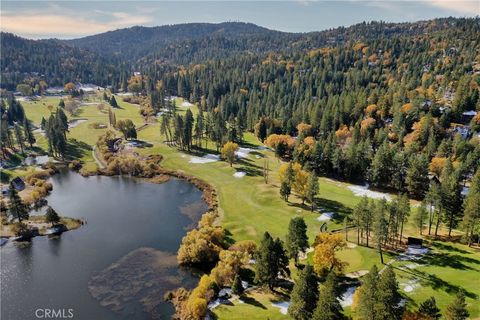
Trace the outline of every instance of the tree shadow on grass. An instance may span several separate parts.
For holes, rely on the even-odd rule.
[[[245,172],[247,176],[262,176],[263,174],[263,172],[261,170],[254,168],[250,166],[240,166],[242,167],[237,167],[237,171],[241,171]]]
[[[337,201],[323,198],[315,199],[314,213],[318,214],[320,208],[320,212],[333,212],[335,213],[330,221],[336,222],[334,223],[339,223],[343,222],[344,217],[352,212],[352,208],[348,207]],[[294,203],[289,203],[289,206],[297,207],[306,210],[310,211],[312,207],[308,204]]]
[[[450,251],[454,251],[463,254],[472,254],[472,252],[458,248],[448,244],[437,242],[433,242],[431,245],[436,248],[442,250]]]
[[[241,299],[244,303],[251,305],[255,307],[260,307],[258,308],[265,309],[266,311],[267,307],[266,306],[254,298],[252,297],[246,296],[242,296]]]
[[[460,290],[464,290],[466,296],[472,299],[477,299],[478,295],[473,292],[468,291],[464,288],[450,283],[440,278],[433,274],[429,274],[425,272],[416,269],[412,270],[400,268],[393,265],[393,268],[405,273],[412,275],[414,277],[419,279],[422,286],[429,286],[433,288],[431,289],[438,290],[443,290],[450,294],[454,294]]]
[[[424,265],[430,266],[449,267],[458,270],[473,270],[477,271],[478,270],[464,263],[480,264],[480,261],[469,257],[462,256],[457,254],[436,253],[432,253],[424,256],[418,262]]]
[[[70,139],[68,142],[66,155],[66,159],[76,159],[80,158],[86,153],[91,151],[92,147],[86,143],[84,142],[79,141],[75,139]]]

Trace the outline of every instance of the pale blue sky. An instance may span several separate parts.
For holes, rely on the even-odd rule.
[[[31,1],[7,1],[1,0],[0,22],[1,30],[14,33],[29,38],[74,38],[136,25],[150,26],[194,22],[215,22],[234,21],[251,22],[272,29],[293,32],[317,31],[340,26],[347,26],[364,21],[381,20],[391,22],[412,21],[451,16],[475,16],[480,14],[480,0],[433,0],[411,1],[406,0],[368,1],[313,1],[309,0],[283,1],[155,1],[48,1],[41,0]]]

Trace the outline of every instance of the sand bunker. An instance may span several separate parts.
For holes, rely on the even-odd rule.
[[[355,194],[353,195],[360,196],[360,197],[367,196],[368,198],[377,199],[381,199],[385,198],[387,201],[391,201],[392,198],[389,194],[375,191],[369,190],[369,186],[368,184],[364,186],[355,185],[351,185],[347,187],[350,190]]]
[[[238,171],[236,172],[232,175],[236,178],[243,178],[246,174],[247,173],[242,171]]]
[[[77,126],[82,123],[86,122],[88,120],[86,119],[78,119],[74,120],[71,120],[68,124],[69,129],[71,129]]]
[[[249,153],[255,151],[255,149],[247,148],[240,147],[235,153],[238,158],[244,158],[248,157]]]
[[[365,275],[370,271],[368,270],[360,270],[356,271],[345,274],[346,277],[353,278],[357,278],[361,277]]]
[[[398,259],[403,261],[408,260],[417,260],[421,259],[424,255],[429,253],[430,249],[423,247],[413,247],[411,246],[407,248],[407,249],[404,253],[400,255]]]
[[[189,162],[191,163],[198,164],[202,164],[214,162],[221,160],[219,159],[221,158],[217,155],[211,154],[207,154],[206,156],[200,157],[192,156]]]
[[[411,292],[415,290],[416,288],[420,287],[419,280],[417,279],[413,279],[405,283],[399,283],[401,284],[399,285],[404,287],[403,290],[405,292]]]
[[[287,314],[289,305],[290,305],[290,301],[282,301],[280,302],[276,302],[271,304],[272,306],[280,309],[280,313],[284,314],[285,315]]]
[[[357,286],[351,286],[347,288],[347,289],[342,295],[339,299],[340,303],[342,307],[347,307],[352,305],[353,303],[353,297]]]
[[[327,221],[331,219],[332,219],[335,214],[334,212],[325,212],[321,214],[317,219],[319,221]]]

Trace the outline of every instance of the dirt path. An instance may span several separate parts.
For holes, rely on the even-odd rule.
[[[107,166],[97,157],[96,153],[96,149],[97,147],[98,146],[94,145],[92,151],[92,155],[95,161],[99,167],[101,169],[103,169]]]

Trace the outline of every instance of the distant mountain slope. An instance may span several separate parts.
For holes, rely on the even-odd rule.
[[[15,85],[21,82],[28,77],[40,77],[46,80],[50,86],[63,84],[70,81],[76,81],[91,82],[99,84],[107,84],[113,73],[114,67],[108,61],[97,54],[86,50],[77,48],[51,40],[31,40],[22,38],[9,33],[2,32],[0,38],[2,51],[0,61],[2,78],[1,83],[2,88],[14,89]]]
[[[155,27],[145,27],[137,26],[129,28],[120,29],[82,38],[70,40],[58,40],[58,42],[89,50],[107,56],[112,55],[120,57],[128,60],[133,59],[137,59],[162,49],[173,43],[180,43],[186,41],[197,41],[200,39],[213,38],[236,39],[262,35],[281,34],[281,32],[270,30],[250,23],[232,22],[227,22],[218,24],[206,23],[193,23],[161,26]]]
[[[2,33],[1,86],[11,88],[32,75],[38,74],[51,85],[58,85],[70,81],[93,82],[100,85],[115,84],[126,81],[132,71],[145,70],[154,63],[168,66],[196,64],[215,59],[223,59],[238,55],[255,55],[262,59],[271,54],[280,55],[287,59],[303,55],[308,51],[326,47],[338,47],[350,43],[404,37],[415,37],[453,28],[462,28],[469,20],[453,18],[442,18],[432,20],[407,23],[395,23],[377,22],[361,23],[348,27],[340,27],[323,31],[304,33],[289,33],[272,30],[249,23],[229,22],[216,24],[208,23],[195,23],[150,27],[132,27],[72,40],[27,40],[11,34]]]

